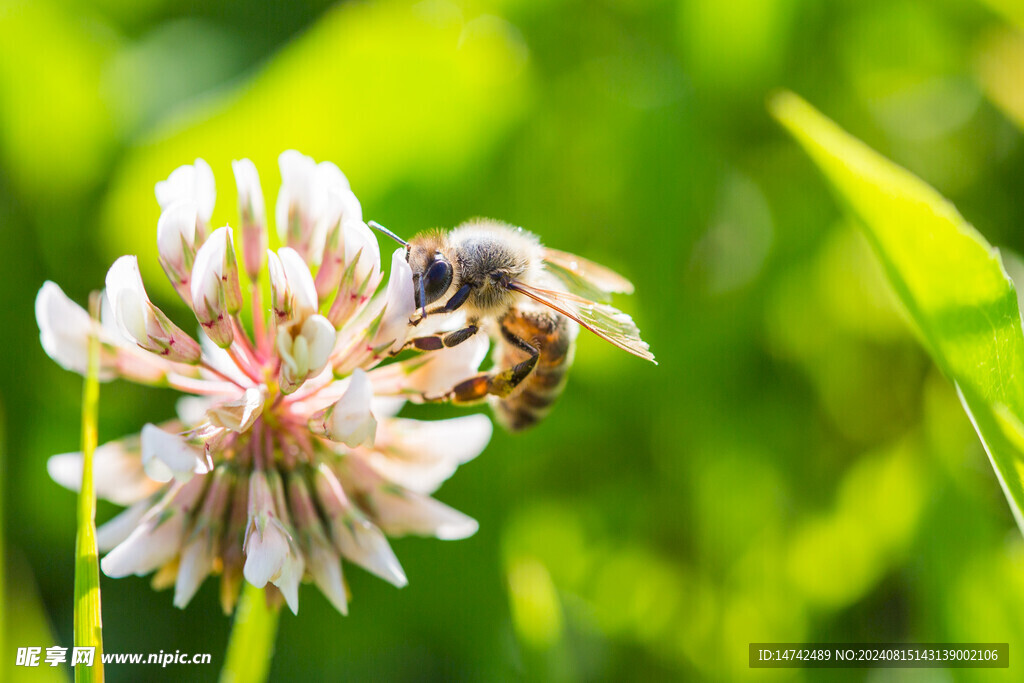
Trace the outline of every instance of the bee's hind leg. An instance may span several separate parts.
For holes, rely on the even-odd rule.
[[[540,351],[534,346],[511,332],[502,325],[502,333],[506,340],[529,354],[526,359],[502,371],[482,373],[456,384],[448,393],[438,397],[423,397],[429,401],[449,401],[456,404],[470,404],[479,402],[489,395],[505,398],[532,373],[539,359]]]

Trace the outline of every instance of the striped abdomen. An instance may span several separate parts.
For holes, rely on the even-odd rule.
[[[510,334],[524,340],[541,352],[533,370],[508,397],[494,401],[496,416],[505,428],[512,431],[528,428],[546,416],[564,388],[567,371],[572,364],[577,328],[575,324],[563,316],[548,309],[525,310],[517,307],[512,309],[499,321],[502,331],[497,348],[498,366],[508,368],[528,358],[530,354],[510,343],[506,336]]]

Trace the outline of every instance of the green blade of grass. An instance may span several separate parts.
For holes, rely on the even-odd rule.
[[[859,223],[932,358],[957,387],[963,405],[980,436],[1019,526],[1024,530],[1024,430],[1024,338],[1015,290],[1003,267],[998,252],[933,188],[864,145],[793,93],[783,92],[770,99],[769,110],[803,147],[824,174],[838,197]]]
[[[94,647],[93,667],[78,665],[74,667],[76,683],[100,682],[104,680],[104,672],[102,662],[102,627],[98,557],[95,520],[96,504],[93,477],[93,458],[97,443],[97,429],[99,390],[99,367],[100,345],[98,338],[94,335],[89,338],[88,353],[88,367],[83,392],[82,423],[82,451],[83,461],[82,482],[78,500],[78,526],[76,538],[76,549],[74,591],[74,646],[79,647]],[[91,307],[95,318],[98,312],[98,297],[94,295]]]

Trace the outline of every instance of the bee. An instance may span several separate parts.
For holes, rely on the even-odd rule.
[[[439,230],[423,232],[407,242],[374,221],[367,224],[405,246],[407,259],[413,273],[414,297],[421,316],[409,322],[415,325],[429,316],[464,311],[467,323],[462,329],[412,338],[403,347],[426,351],[456,346],[483,330],[495,340],[495,368],[459,383],[442,396],[423,398],[465,404],[490,399],[500,422],[511,431],[526,429],[545,417],[562,391],[573,358],[578,325],[637,357],[656,362],[630,316],[606,304],[612,293],[633,293],[633,284],[613,271],[576,255],[543,247],[537,237],[524,229],[487,219],[470,220],[447,233]]]

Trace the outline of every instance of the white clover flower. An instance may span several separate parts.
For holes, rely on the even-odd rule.
[[[458,540],[476,532],[476,521],[430,497],[458,466],[479,454],[491,436],[491,422],[483,415],[429,422],[394,417],[405,402],[474,375],[486,351],[486,340],[379,366],[405,343],[414,309],[412,278],[402,250],[394,252],[387,290],[377,291],[382,280],[380,251],[342,172],[291,150],[281,155],[282,189],[277,202],[278,229],[287,246],[269,252],[262,191],[256,169],[248,159],[234,162],[240,209],[242,269],[249,278],[253,326],[242,324],[244,299],[232,229],[208,230],[215,195],[212,172],[202,159],[176,170],[155,188],[162,212],[157,231],[160,264],[199,322],[199,342],[173,323],[146,295],[135,257],[121,257],[110,267],[98,322],[48,281],[37,295],[36,312],[43,348],[60,366],[84,375],[90,335],[101,341],[100,377],[175,388],[189,395],[178,402],[178,419],[143,427],[141,433],[97,448],[94,469],[97,495],[128,508],[98,529],[103,571],[110,577],[155,573],[154,586],[174,586],[174,605],[184,608],[210,574],[221,574],[221,601],[225,612],[233,611],[242,580],[263,588],[297,612],[299,581],[309,578],[341,613],[347,613],[349,597],[341,561],[347,560],[400,587],[408,582],[386,535],[418,534]],[[52,456],[47,467],[54,481],[73,490],[80,486],[81,454]],[[260,301],[259,277],[269,276],[271,299],[266,307]]]

